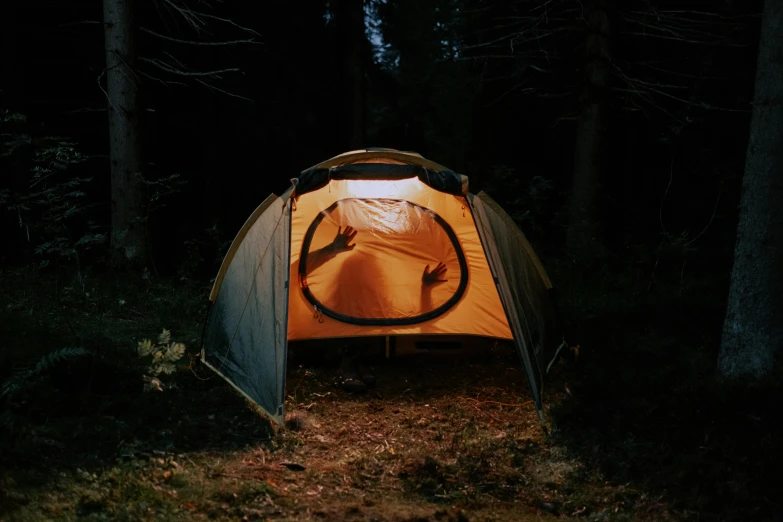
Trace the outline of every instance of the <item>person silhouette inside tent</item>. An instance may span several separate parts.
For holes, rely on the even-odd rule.
[[[345,390],[353,392],[362,392],[375,383],[375,376],[360,362],[361,348],[361,340],[348,338],[341,350],[342,357],[339,374],[340,383]],[[352,251],[356,246],[354,240],[358,232],[352,226],[340,227],[334,239],[330,244],[308,254],[307,269],[308,274],[343,253]],[[383,297],[376,295],[369,299],[365,296],[374,290],[373,277],[377,277],[378,270],[374,263],[365,261],[361,264],[345,268],[341,272],[342,277],[350,277],[353,288],[359,287],[364,293],[364,298],[352,295],[338,296],[345,302],[379,302]],[[431,291],[436,285],[446,282],[445,275],[447,271],[446,265],[441,262],[431,271],[429,265],[425,266],[421,279],[421,311],[432,309],[431,298]]]

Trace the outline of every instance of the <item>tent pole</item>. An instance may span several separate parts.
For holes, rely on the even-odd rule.
[[[385,351],[386,359],[390,359],[390,336],[386,335],[388,336],[385,336]]]

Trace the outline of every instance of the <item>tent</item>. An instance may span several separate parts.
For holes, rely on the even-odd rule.
[[[282,196],[269,195],[249,217],[230,246],[212,288],[202,350],[202,361],[280,424],[284,418],[285,381],[288,341],[366,336],[452,336],[513,341],[525,371],[537,411],[542,416],[541,392],[543,379],[562,345],[556,335],[550,296],[551,283],[534,250],[512,219],[486,193],[469,194],[467,178],[416,154],[389,149],[369,149],[344,153],[303,171]]]

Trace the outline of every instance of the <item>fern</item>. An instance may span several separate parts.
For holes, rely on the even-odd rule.
[[[145,339],[139,342],[137,346],[137,353],[141,358],[151,357],[148,368],[143,378],[145,391],[163,391],[164,385],[160,378],[161,374],[170,375],[176,371],[177,367],[175,363],[181,359],[185,354],[186,349],[184,344],[173,342],[171,336],[170,330],[164,329],[158,337],[158,343],[156,344],[149,339]]]
[[[89,354],[86,350],[80,347],[66,347],[50,352],[39,359],[33,368],[19,372],[14,375],[5,382],[0,389],[0,398],[9,397],[17,393],[26,387],[30,387],[42,374],[66,361],[80,357]]]

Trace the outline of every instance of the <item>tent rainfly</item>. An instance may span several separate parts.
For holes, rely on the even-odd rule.
[[[552,284],[531,245],[511,218],[486,193],[469,194],[468,179],[414,153],[385,149],[369,149],[345,153],[303,171],[282,196],[270,195],[249,217],[229,248],[210,293],[211,309],[205,328],[202,361],[279,423],[283,422],[288,341],[366,336],[422,336],[445,335],[513,341],[525,371],[537,412],[542,419],[541,391],[544,377],[563,345],[555,332],[550,292]]]

